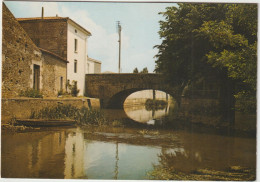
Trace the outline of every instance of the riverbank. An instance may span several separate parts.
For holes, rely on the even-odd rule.
[[[206,112],[203,116],[204,111],[188,114],[189,108],[184,113],[182,109],[178,114],[178,107],[176,110],[176,104],[172,101],[170,101],[165,109],[153,110],[147,110],[144,103],[139,100],[134,99],[126,102],[123,110],[113,110],[105,109],[101,111],[105,114],[101,120],[99,109],[99,100],[90,98],[54,98],[42,99],[20,98],[15,98],[13,99],[2,99],[2,124],[13,123],[17,119],[27,119],[31,118],[42,119],[68,119],[64,114],[64,118],[59,118],[61,110],[68,113],[69,107],[65,108],[66,105],[70,105],[75,111],[85,107],[76,117],[82,121],[77,123],[93,124],[95,125],[106,124],[112,127],[133,127],[145,129],[149,129],[153,128],[158,129],[170,128],[175,129],[186,129],[200,132],[201,129],[225,135],[231,135],[256,136],[256,115],[250,115],[236,112],[235,121],[234,126],[229,126],[229,123],[221,122],[218,121],[218,115],[208,116]],[[34,113],[38,112],[42,111],[41,118],[31,115]],[[92,112],[91,117],[87,111],[90,107],[97,111],[96,112]],[[10,125],[1,127],[4,129],[15,128]],[[211,105],[211,102],[207,101],[207,105]],[[84,118],[88,113],[88,119]],[[75,119],[73,115],[70,119]],[[200,101],[195,104],[203,103]],[[82,115],[81,120],[78,116]],[[51,107],[53,111],[50,111]],[[20,131],[20,128],[16,129]],[[48,112],[52,113],[47,114]]]
[[[69,104],[78,108],[80,108],[83,106],[88,108],[92,107],[93,108],[98,108],[100,107],[99,103],[99,99],[93,98],[81,97],[59,98],[30,98],[20,97],[18,98],[2,98],[1,100],[2,104],[1,111],[1,123],[3,124],[7,124],[7,123],[12,121],[15,119],[28,119],[30,116],[32,111],[35,111],[40,110],[47,107],[55,107],[59,105],[67,105]]]

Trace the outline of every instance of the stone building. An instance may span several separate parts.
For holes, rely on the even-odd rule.
[[[42,90],[44,95],[49,95],[47,96],[54,95],[52,94],[57,95],[59,91],[63,91],[66,89],[67,69],[67,64],[69,62],[65,59],[49,51],[39,48],[42,52],[43,62],[42,64],[44,69],[43,70],[42,75],[43,73],[43,82],[42,84],[43,88]]]
[[[97,73],[101,73],[101,62],[92,58],[87,57],[87,61],[86,74]]]
[[[40,48],[34,43],[9,10],[3,2],[3,6],[2,11],[3,11],[2,46],[2,98],[9,98],[19,96],[20,92],[31,88],[42,91],[45,96],[57,96],[57,91],[65,87],[67,76],[66,77],[67,67],[67,63],[66,59],[51,52]]]
[[[76,81],[78,89],[80,90],[79,95],[83,95],[85,87],[85,78],[87,63],[87,59],[86,55],[88,54],[87,49],[87,38],[92,34],[74,21],[67,17],[42,17],[44,16],[36,18],[16,18],[28,34],[36,45],[39,47],[52,52],[58,55],[64,59],[70,61],[67,65],[67,78],[70,82]]]

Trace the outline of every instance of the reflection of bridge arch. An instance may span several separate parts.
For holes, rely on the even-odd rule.
[[[99,98],[102,108],[114,108],[121,109],[123,108],[123,104],[127,97],[133,93],[139,91],[151,89],[160,90],[165,92],[169,94],[178,101],[179,95],[176,91],[176,89],[172,88],[169,84],[165,82],[162,75],[158,74],[87,74],[85,79],[86,83],[85,95],[91,97]]]

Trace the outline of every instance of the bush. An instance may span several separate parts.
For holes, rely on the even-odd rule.
[[[28,89],[24,91],[22,90],[19,95],[20,96],[26,97],[37,98],[43,98],[43,96],[39,90],[32,89]]]
[[[30,118],[33,119],[72,119],[78,121],[76,122],[83,125],[88,124],[100,125],[107,124],[107,121],[102,113],[98,110],[92,109],[87,109],[89,108],[83,106],[81,109],[78,108],[69,104],[70,105],[59,105],[55,107],[46,107],[38,111],[32,111],[31,114]]]
[[[72,82],[72,84],[71,86],[69,79],[67,82],[67,85],[71,92],[71,94],[73,97],[77,97],[78,94],[80,90],[77,88],[77,83],[74,79]]]

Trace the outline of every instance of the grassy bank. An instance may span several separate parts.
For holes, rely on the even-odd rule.
[[[252,181],[256,179],[256,168],[251,168],[239,166],[231,166],[224,168],[221,170],[217,170],[210,168],[206,168],[202,167],[200,161],[193,158],[186,153],[179,152],[171,153],[167,153],[163,152],[158,155],[159,159],[159,165],[154,165],[154,169],[147,174],[150,179],[157,180],[183,180],[216,181]]]
[[[161,167],[156,167],[152,172],[148,173],[149,178],[153,180],[176,180],[207,181],[254,181],[256,178],[256,174],[255,170],[246,168],[243,168],[239,166],[233,166],[229,168],[224,171],[219,171],[207,169],[200,169],[193,171],[190,173],[179,172],[169,168],[162,167],[160,166]]]
[[[76,120],[78,124],[83,125],[91,124],[96,125],[101,125],[108,124],[108,122],[105,118],[103,113],[99,110],[94,109],[90,108],[90,109],[84,106],[80,108],[78,108],[69,104],[67,105],[59,105],[55,107],[46,107],[40,110],[36,111],[32,111],[31,114],[30,119],[69,119]]]

